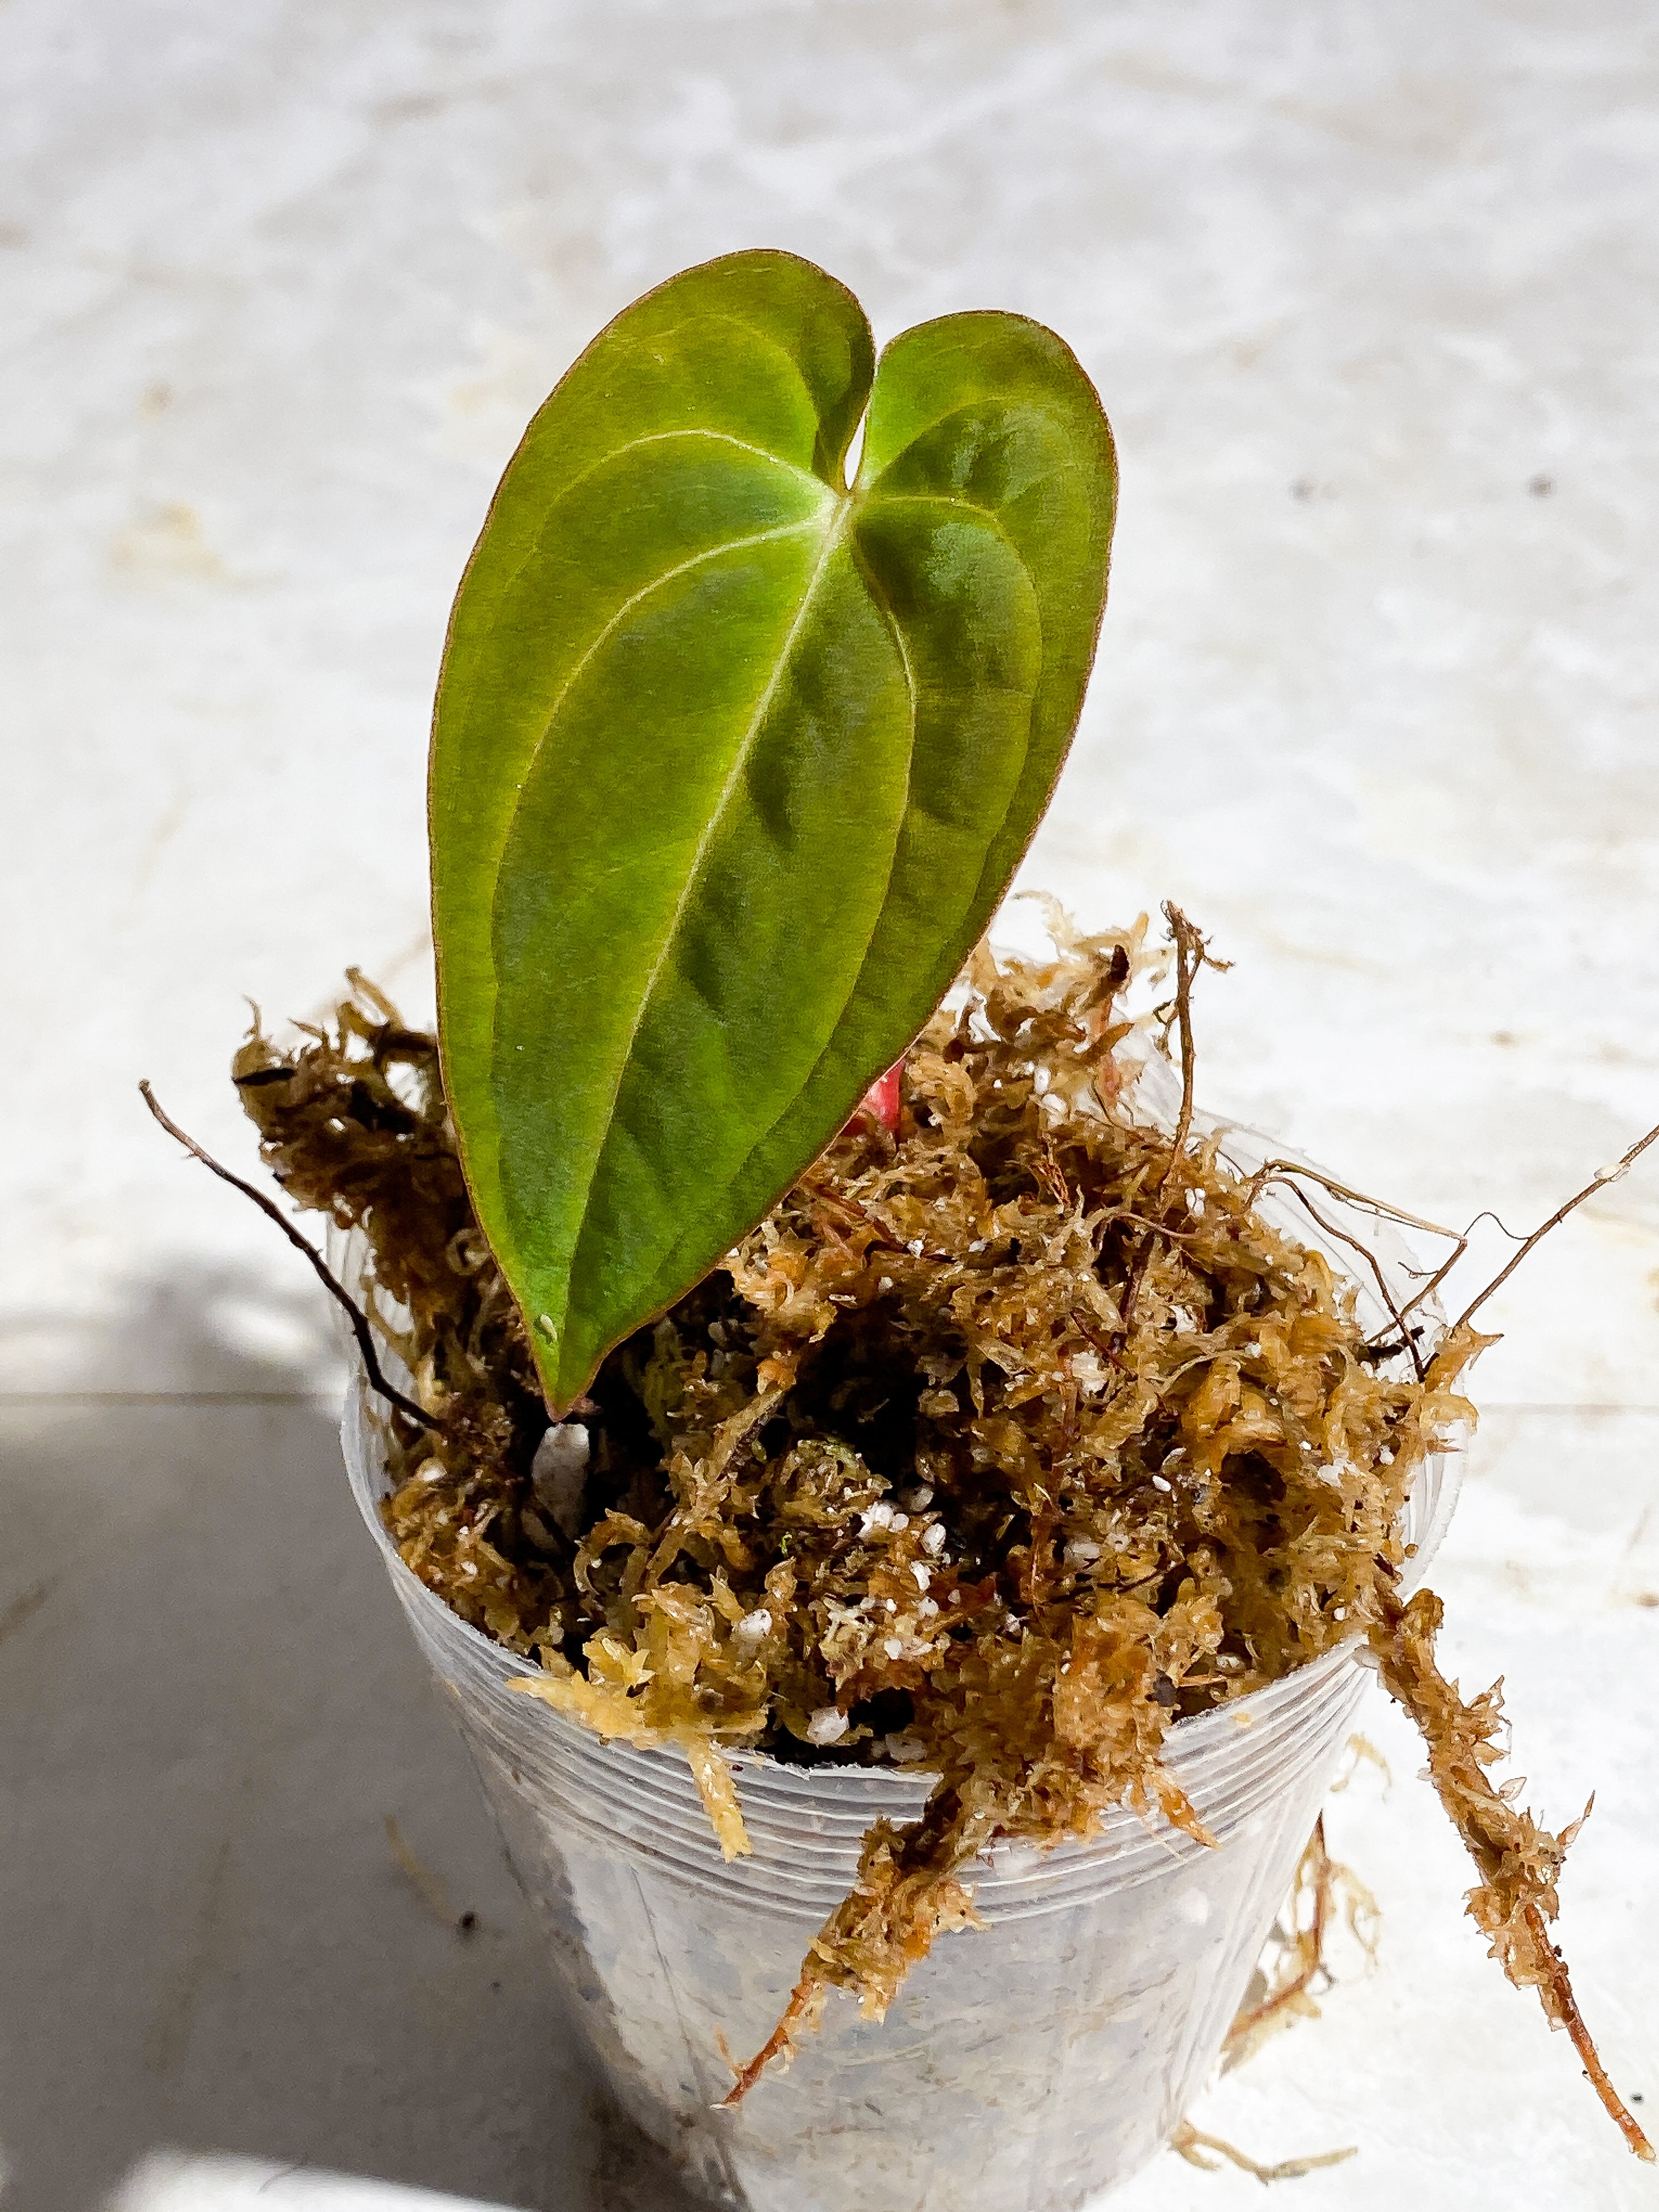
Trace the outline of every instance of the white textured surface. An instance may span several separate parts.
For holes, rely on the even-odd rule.
[[[67,1408],[64,1393],[290,1393],[326,1371],[310,1287],[229,1194],[173,1158],[132,1095],[139,1074],[216,1146],[250,1156],[222,1070],[249,992],[273,1013],[314,1010],[352,958],[422,1002],[423,726],[447,602],[495,474],[532,405],[609,313],[675,266],[743,243],[795,247],[852,283],[883,335],[946,308],[1003,304],[1060,328],[1100,381],[1122,449],[1123,512],[1103,656],[1075,760],[1027,872],[1097,922],[1177,896],[1238,963],[1200,1002],[1206,1095],[1417,1210],[1533,1221],[1659,1114],[1659,23],[1639,0],[452,0],[10,3],[0,54],[11,154],[0,219],[6,404],[0,410],[7,1140],[0,1383],[20,1395],[0,1581],[0,1718],[22,1733],[28,1855],[9,1855],[9,1987],[31,1991],[0,2101],[19,2197],[67,2205],[155,2142],[300,2158],[526,2202],[562,2203],[554,2106],[504,2122],[483,2068],[442,2130],[433,2045],[408,2027],[406,1933],[377,1915],[380,1820],[422,1771],[422,1721],[376,1763],[310,1675],[292,1724],[213,1698],[146,1646],[142,1578],[160,1557],[210,1576],[238,1542],[229,1503],[198,1523],[171,1469],[275,1484],[328,1454],[304,1410]],[[1504,1297],[1479,1389],[1499,1419],[1441,1574],[1472,1674],[1508,1668],[1522,1763],[1558,1816],[1595,1780],[1602,1794],[1569,1877],[1566,1942],[1627,2079],[1657,2099],[1655,1942],[1635,1882],[1651,1853],[1653,1611],[1636,1606],[1659,1432],[1659,1170],[1600,1196]],[[1397,1736],[1393,1801],[1340,1800],[1343,1842],[1389,1908],[1383,1968],[1226,2086],[1211,2124],[1273,2155],[1358,2140],[1361,2160],[1293,2185],[1305,2212],[1395,2195],[1604,2207],[1654,2201],[1602,2133],[1564,2045],[1501,1988],[1455,1907],[1464,1880]],[[240,1965],[190,1963],[220,1859],[258,1827],[277,1887],[338,1880],[338,1925],[382,1929],[381,1978],[344,1976],[301,2033],[325,1916],[251,1934]],[[157,2073],[143,2021],[186,1984],[234,2025],[241,2069],[192,2045]],[[1166,2164],[1126,2208],[1254,2202],[1255,2183]],[[148,1669],[163,1749],[124,1767],[99,1730]],[[459,1774],[442,1769],[458,1866],[489,1863]],[[273,1727],[284,1747],[257,1821],[236,1762]],[[302,1838],[359,1823],[337,1871]],[[404,2097],[373,2063],[387,2005]],[[47,2116],[87,2154],[53,2167]],[[159,1790],[154,1850],[125,1832]],[[292,1613],[268,1598],[263,1632],[280,1648]],[[1458,2118],[1474,2081],[1492,2117]]]
[[[945,308],[1006,304],[1059,326],[1099,380],[1123,450],[1123,517],[1100,671],[1065,794],[1027,869],[1098,921],[1176,896],[1239,963],[1203,1005],[1207,1091],[1419,1211],[1537,1216],[1644,1124],[1659,1094],[1659,975],[1646,942],[1657,902],[1659,410],[1655,380],[1659,27],[1641,4],[670,4],[103,5],[71,16],[51,0],[12,0],[5,52],[28,157],[15,166],[5,248],[12,396],[0,420],[10,484],[3,569],[12,771],[8,1055],[28,1141],[15,1147],[7,1364],[17,1389],[88,1380],[85,1321],[106,1322],[97,1370],[106,1387],[202,1383],[134,1310],[184,1267],[275,1275],[259,1224],[170,1158],[131,1097],[139,1073],[217,1142],[240,1136],[221,1071],[248,993],[276,1014],[314,1008],[353,958],[420,1000],[423,726],[447,600],[495,477],[532,405],[597,325],[646,284],[694,258],[763,240],[808,252],[855,285],[883,334]],[[1521,1339],[1487,1364],[1489,1395],[1577,1402],[1659,1399],[1659,1176],[1606,1196],[1505,1306]]]

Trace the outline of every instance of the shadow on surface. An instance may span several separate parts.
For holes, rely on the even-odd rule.
[[[0,1760],[9,1804],[0,1927],[0,2135],[13,2172],[7,2212],[81,2212],[154,2146],[234,2152],[566,2212],[674,2203],[674,2185],[628,2127],[603,2118],[462,1747],[421,1662],[347,1493],[331,1407],[301,1395],[316,1347],[283,1363],[228,1345],[214,1316],[231,1297],[258,1307],[261,1286],[214,1278],[141,1286],[129,1325],[161,1318],[212,1401],[3,1404],[6,1538],[0,1577]],[[420,1873],[388,1841],[388,1817]]]

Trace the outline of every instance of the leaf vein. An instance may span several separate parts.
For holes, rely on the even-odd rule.
[[[730,433],[693,425],[682,425],[668,430],[644,434],[606,451],[562,485],[557,497],[560,502],[602,469],[629,454],[659,443],[694,437],[725,444],[756,456],[817,489],[826,489],[817,473],[767,448]]]
[[[1028,559],[1010,535],[996,510],[957,494],[920,491],[889,494],[873,491],[867,496],[871,507],[884,507],[908,503],[941,504],[957,507],[981,517],[1021,570],[1040,605],[1041,600],[1036,579]],[[1040,623],[1040,632],[1047,628]]]

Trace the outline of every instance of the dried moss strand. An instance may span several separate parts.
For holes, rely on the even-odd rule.
[[[1266,2185],[1280,2181],[1301,2178],[1315,2171],[1340,2164],[1357,2154],[1356,2146],[1264,2164],[1225,2139],[1199,2130],[1190,2123],[1182,2121],[1171,2136],[1170,2147],[1188,2163],[1207,2172],[1220,2171],[1219,2160],[1231,2164]]]
[[[838,1986],[858,1992],[865,2015],[880,2021],[908,1970],[927,1954],[939,1932],[981,1924],[954,1875],[988,1842],[992,1822],[947,1783],[937,1787],[920,1818],[899,1828],[878,1820],[866,1837],[854,1886],[814,1938],[783,2015],[761,2048],[744,2066],[734,2066],[735,2083],[721,2104],[728,2109],[741,2102],[770,2064],[790,2051],[801,2033],[816,2026],[830,1989]]]
[[[1191,993],[1196,975],[1207,957],[1205,939],[1182,912],[1171,902],[1166,902],[1163,909],[1174,944],[1176,957],[1176,1020],[1178,1031],[1182,1085],[1181,1107],[1169,1157],[1159,1182],[1158,1194],[1161,1200],[1178,1165],[1184,1158],[1194,1109],[1195,1048],[1191,1016]]]
[[[1609,2079],[1577,2002],[1565,1960],[1547,1931],[1558,1910],[1555,1881],[1577,1825],[1559,1838],[1506,1802],[1488,1778],[1502,1712],[1496,1692],[1467,1702],[1435,1662],[1435,1643],[1443,1614],[1439,1600],[1421,1590],[1406,1606],[1388,1596],[1370,1636],[1385,1686],[1416,1723],[1430,1749],[1430,1778],[1481,1878],[1468,1900],[1469,1914],[1491,1940],[1491,1951],[1516,1988],[1535,1987],[1551,2024],[1566,2027],[1597,2096],[1636,2156],[1653,2163],[1655,2150]]]
[[[1242,2008],[1230,2028],[1222,2050],[1224,2071],[1243,2062],[1276,2029],[1300,2014],[1317,2011],[1310,1995],[1313,1983],[1323,1970],[1332,1909],[1340,1869],[1329,1856],[1322,1811],[1298,1865],[1286,1916],[1288,1930],[1284,1965],[1257,2003]],[[1301,1900],[1309,1899],[1308,1925],[1300,1925]]]

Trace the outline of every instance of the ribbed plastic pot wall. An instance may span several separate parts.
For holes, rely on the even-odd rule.
[[[347,1407],[343,1442],[353,1487],[419,1644],[450,1696],[517,1872],[583,2027],[619,2102],[714,2203],[758,2212],[1057,2212],[1130,2176],[1164,2144],[1212,2070],[1348,1735],[1364,1674],[1351,1650],[1338,1650],[1231,1708],[1176,1725],[1167,1763],[1219,1842],[1214,1850],[1121,1812],[1085,1844],[998,1846],[967,1880],[986,1928],[944,1936],[904,1983],[883,2025],[870,2024],[838,1993],[787,2071],[771,2069],[734,2112],[714,2109],[732,2081],[720,2046],[743,2057],[765,2040],[787,1999],[810,1938],[853,1881],[863,1833],[875,1817],[911,1818],[927,1796],[927,1779],[902,1771],[789,1768],[753,1754],[734,1761],[753,1856],[724,1863],[682,1757],[605,1743],[507,1685],[526,1664],[462,1622],[404,1565],[380,1527],[377,1427],[360,1391]],[[1445,1464],[1429,1463],[1409,1513],[1420,1571],[1448,1500]]]

